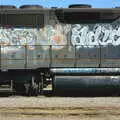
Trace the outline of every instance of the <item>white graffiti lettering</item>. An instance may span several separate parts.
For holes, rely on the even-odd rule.
[[[71,41],[73,45],[78,45],[78,47],[84,46],[85,47],[92,47],[96,46],[101,45],[105,46],[111,44],[109,45],[113,45],[115,46],[120,45],[120,27],[119,25],[114,28],[113,29],[112,25],[108,24],[97,24],[92,26],[92,27],[91,29],[91,25],[85,25],[75,24],[74,26],[73,24],[72,30]]]

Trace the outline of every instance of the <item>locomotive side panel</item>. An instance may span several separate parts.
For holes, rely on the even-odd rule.
[[[44,22],[44,14],[33,14],[29,13],[25,14],[25,13],[20,14],[22,13],[15,14],[17,13],[7,14],[4,13],[0,15],[1,19],[0,24],[1,22],[0,33],[1,51],[1,69],[33,69],[43,67],[49,67],[50,62],[49,64],[50,59],[49,54],[49,48],[48,43],[43,45],[40,41],[46,41],[44,37],[44,32],[43,28]],[[48,48],[47,50],[45,49]]]
[[[78,9],[73,9],[71,12],[71,9],[67,9],[67,11],[62,11],[52,10],[42,11],[42,13],[30,13],[32,12],[25,13],[18,10],[18,14],[14,13],[9,14],[5,13],[0,15],[1,19],[0,35],[1,49],[1,69],[34,69],[38,68],[61,67],[120,67],[120,61],[119,63],[120,56],[119,52],[120,38],[120,28],[119,11],[116,12],[111,10],[106,10],[102,12],[94,10],[89,12],[86,10],[81,11]]]
[[[69,26],[67,31],[68,31],[67,37],[68,41],[68,42],[71,46],[75,47],[75,67],[120,67],[120,56],[119,52],[120,40],[120,18],[119,20],[120,15],[120,11],[115,9],[104,9],[106,10],[92,9],[87,10],[83,9],[84,10],[76,9],[59,9],[61,10],[56,10],[56,15],[59,21],[60,22],[66,26]]]
[[[77,62],[77,67],[85,67],[84,65],[86,65],[86,67],[93,67],[91,66],[95,67],[95,64],[97,68],[98,66],[103,67],[120,67],[120,61],[119,63],[120,57],[119,51],[120,39],[119,41],[120,33],[120,25],[119,23],[114,21],[113,23],[100,23],[90,24],[92,23],[86,24],[78,24],[72,29],[72,33],[71,38],[72,44],[76,45],[76,53],[78,57]],[[94,65],[91,64],[94,63]]]

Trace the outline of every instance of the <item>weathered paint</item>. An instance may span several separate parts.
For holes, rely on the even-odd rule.
[[[53,45],[52,48],[53,49],[58,50],[64,48],[64,45],[68,44],[67,43],[67,39],[66,34],[65,30],[66,31],[62,25],[56,24],[55,25],[51,26],[53,25],[48,25],[41,29],[40,30],[39,32],[38,30],[38,36],[39,44],[42,45]],[[43,49],[45,49],[44,47]]]
[[[50,67],[87,67],[120,67],[120,63],[119,61],[120,57],[119,52],[120,34],[120,30],[119,19],[117,22],[109,23],[100,23],[78,24],[65,24],[61,23],[47,24],[42,28],[37,27],[32,28],[28,27],[11,27],[13,26],[5,27],[6,26],[0,27],[0,37],[1,60],[1,66],[8,68],[20,68],[20,67],[24,68],[27,66],[28,69],[31,68]],[[18,66],[14,65],[15,61]],[[111,54],[111,52],[113,52],[116,54]]]
[[[6,53],[11,52],[19,50],[22,46],[23,45],[27,45],[28,49],[33,50],[35,45],[41,45],[41,46],[44,50],[48,50],[49,49],[49,45],[53,45],[52,49],[58,50],[64,48],[64,44],[65,46],[67,43],[67,39],[65,35],[63,34],[63,30],[64,30],[61,25],[57,25],[57,24],[54,26],[48,25],[43,28],[24,28],[20,27],[16,28],[12,27],[10,28],[0,27],[0,45],[2,45],[3,46],[1,50],[2,54],[3,52]],[[9,49],[8,50],[8,46],[11,45],[11,48]],[[4,48],[4,52],[3,50]]]
[[[77,48],[83,47],[86,48],[86,47],[90,48],[96,46],[102,45],[104,46],[111,45],[116,46],[120,45],[120,25],[118,24],[106,24],[108,23],[103,24],[63,24],[47,25],[43,28],[13,28],[15,27],[7,28],[1,27],[0,30],[0,44],[5,46],[10,45],[18,45],[15,47],[20,48],[20,45],[28,45],[30,50],[35,48],[31,45],[53,45],[52,49],[58,50],[64,48],[64,45],[71,43],[73,45],[77,45]],[[44,46],[43,49],[46,50],[50,47],[48,46]],[[5,47],[4,52],[7,51],[9,51],[6,46],[6,49]]]
[[[36,39],[36,31],[37,33],[36,29],[30,28],[25,29],[27,28],[2,28],[1,26],[0,31],[0,41],[1,49],[1,53],[6,53],[20,51],[23,46],[24,45],[28,45],[28,49],[32,49],[30,50],[34,49],[34,46],[31,45],[35,45]]]

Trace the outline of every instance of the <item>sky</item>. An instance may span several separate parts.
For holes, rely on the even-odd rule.
[[[3,5],[14,5],[18,7],[24,4],[35,4],[44,6],[46,8],[55,7],[59,7],[59,8],[61,7],[66,8],[71,4],[91,4],[93,8],[114,8],[116,6],[120,6],[120,0],[0,0],[0,4]]]

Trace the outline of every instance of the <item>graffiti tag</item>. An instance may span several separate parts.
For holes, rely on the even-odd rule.
[[[120,45],[120,27],[119,25],[114,28],[113,27],[112,25],[108,24],[99,24],[93,25],[92,24],[92,28],[90,28],[91,26],[89,25],[85,25],[75,24],[74,26],[73,24],[72,30],[71,41],[73,45],[78,45],[78,47],[84,46],[85,47],[92,47],[100,45],[105,45],[103,46],[109,45],[107,44],[113,45],[115,46]]]

